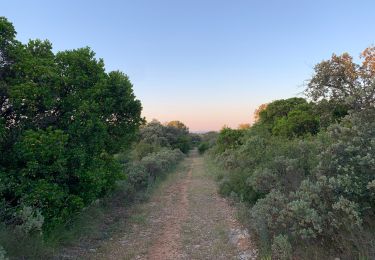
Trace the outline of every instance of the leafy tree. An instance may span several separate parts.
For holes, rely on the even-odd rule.
[[[166,136],[166,131],[164,126],[158,121],[154,119],[155,120],[153,120],[147,124],[141,127],[140,132],[140,140],[141,140],[147,143],[154,144],[162,146],[168,146],[169,142]]]
[[[308,103],[307,102],[306,100],[302,98],[289,98],[291,99],[281,100],[277,100],[270,103],[264,108],[259,112],[259,119],[258,124],[262,125],[267,129],[271,131],[275,124],[278,119],[288,116],[288,113],[294,109],[299,105],[303,105]]]
[[[308,133],[312,134],[316,134],[319,129],[319,118],[313,114],[312,108],[308,105],[300,106],[294,110],[290,111],[286,117],[283,117],[277,120],[272,130],[272,134],[288,137],[302,136]]]
[[[349,106],[345,104],[338,102],[334,100],[328,100],[324,99],[315,104],[312,109],[313,109],[312,113],[318,116],[319,118],[320,127],[325,129],[330,125],[334,123],[338,123],[347,115],[349,110]]]
[[[189,130],[186,125],[179,121],[171,121],[166,124],[166,134],[168,141],[171,146],[171,147],[180,149],[183,153],[187,153],[190,150],[191,146],[191,138],[189,134]]]
[[[243,124],[239,124],[238,129],[243,130],[249,129],[251,126],[249,123],[241,123]]]
[[[331,59],[323,61],[315,66],[315,73],[307,86],[306,93],[307,95],[317,102],[324,99],[331,100],[347,105],[352,109],[357,110],[369,107],[373,107],[375,104],[375,84],[374,80],[375,70],[375,47],[372,46],[364,50],[361,55],[362,60],[362,64],[357,64],[353,62],[353,58],[347,53],[340,55],[333,54]]]
[[[217,152],[221,153],[228,149],[232,149],[237,147],[241,145],[242,143],[241,139],[243,136],[243,130],[233,129],[226,127],[224,127],[220,132],[217,139]]]
[[[218,137],[219,133],[215,131],[209,131],[209,132],[202,134],[202,142],[207,142],[209,145],[211,147],[215,145]]]
[[[254,123],[257,123],[259,121],[260,117],[260,112],[266,109],[268,105],[268,103],[264,103],[266,104],[261,104],[254,112]]]
[[[152,121],[142,126],[138,137],[139,141],[135,146],[133,150],[133,156],[139,160],[148,154],[151,153],[157,152],[163,147],[174,149],[179,149],[186,154],[190,149],[192,144],[191,135],[188,130],[188,129],[182,122],[178,121],[173,121],[164,125],[156,120],[152,120]]]
[[[4,77],[6,77],[10,67],[14,59],[13,54],[15,48],[18,43],[15,39],[16,32],[12,24],[4,17],[0,17],[0,74],[0,81],[2,81]]]
[[[295,137],[302,136],[308,133],[315,134],[318,132],[320,125],[319,118],[314,109],[315,105],[306,101],[304,98],[291,98],[284,100],[276,100],[259,109],[259,119],[256,124],[259,127],[264,128],[273,134],[290,138]]]
[[[40,211],[44,218],[46,229],[62,222],[76,212],[113,188],[115,183],[120,177],[120,167],[112,155],[130,147],[131,142],[135,139],[139,125],[144,121],[141,117],[141,103],[135,98],[130,81],[126,75],[118,71],[105,73],[104,62],[95,58],[95,54],[89,47],[53,53],[50,41],[30,40],[26,45],[16,41],[14,27],[4,18],[0,18],[0,104],[1,108],[0,131],[0,178],[5,185],[0,190],[0,195],[10,208],[4,218],[10,220],[22,207],[30,207]]]
[[[207,142],[203,142],[198,146],[198,150],[200,154],[204,154],[205,152],[206,151],[210,148],[208,143]]]
[[[180,121],[176,120],[172,121],[171,121],[166,124],[168,128],[169,127],[172,127],[176,129],[179,129],[185,132],[188,132],[188,129],[186,125]]]

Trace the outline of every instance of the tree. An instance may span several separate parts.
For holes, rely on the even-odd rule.
[[[316,134],[319,129],[319,122],[317,117],[308,113],[309,112],[299,110],[295,110],[289,113],[288,117],[284,117],[278,120],[272,130],[273,134],[287,137],[302,136],[307,133]]]
[[[267,126],[270,130],[278,119],[285,116],[297,106],[302,104],[306,104],[308,102],[304,99],[302,98],[298,98],[294,97],[296,98],[291,98],[283,100],[284,99],[274,101],[268,104],[264,109],[260,110],[259,115],[259,124],[267,125]]]
[[[167,138],[170,144],[173,148],[177,148],[181,150],[183,153],[187,153],[190,150],[191,146],[191,138],[189,134],[189,130],[186,125],[179,121],[175,120],[176,121],[171,121],[166,124],[166,128]]]
[[[362,60],[362,64],[355,64],[352,57],[347,53],[340,55],[333,54],[331,59],[323,61],[315,66],[315,73],[307,86],[306,93],[313,101],[318,102],[325,99],[334,101],[349,106],[350,109],[359,110],[368,107],[374,107],[375,103],[375,47],[373,46],[364,50],[361,55]]]
[[[186,125],[180,121],[176,120],[172,121],[171,121],[167,123],[166,122],[167,127],[171,127],[182,130],[183,131],[188,132],[188,129]]]
[[[291,138],[291,137],[302,136],[308,133],[315,134],[319,131],[319,118],[314,109],[315,105],[306,101],[304,98],[291,98],[289,99],[273,101],[263,108],[259,110],[259,119],[255,126],[264,128],[273,134]]]
[[[141,116],[141,103],[136,98],[133,92],[133,86],[126,75],[117,71],[106,73],[103,60],[95,58],[95,54],[89,47],[53,53],[50,41],[30,40],[26,45],[16,41],[14,26],[4,18],[0,18],[0,115],[0,178],[4,186],[0,187],[0,200],[11,206],[2,218],[13,218],[19,210],[25,207],[35,208],[41,211],[47,228],[64,221],[76,212],[113,188],[115,183],[120,177],[120,166],[113,156],[120,151],[129,148],[143,120]]]
[[[259,121],[260,117],[260,112],[266,109],[268,105],[268,103],[263,103],[265,104],[261,104],[254,112],[254,123],[257,123]]]
[[[241,123],[243,124],[239,124],[238,129],[243,130],[249,129],[251,126],[249,123]]]
[[[187,128],[182,122],[178,121],[173,121],[168,123],[162,124],[158,121],[154,119],[147,124],[142,126],[140,130],[139,139],[139,143],[136,145],[134,150],[138,159],[150,153],[160,150],[160,148],[165,147],[175,149],[180,149],[183,153],[187,153],[190,149],[192,144],[192,137]]]
[[[16,32],[12,24],[4,17],[0,17],[0,81],[5,77],[10,65],[11,65],[12,61],[12,55],[13,49],[17,43],[15,39]]]
[[[241,139],[243,136],[244,130],[232,129],[228,127],[224,127],[220,132],[217,139],[217,152],[221,153],[228,149],[233,149],[241,145],[242,143]]]

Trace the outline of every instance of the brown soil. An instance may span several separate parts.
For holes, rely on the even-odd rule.
[[[158,260],[171,259],[178,259],[182,257],[181,248],[181,225],[186,219],[188,215],[188,210],[189,202],[187,194],[187,190],[190,183],[191,175],[192,171],[190,169],[186,178],[178,182],[174,185],[169,187],[163,199],[169,202],[166,204],[172,206],[172,208],[165,208],[169,210],[165,212],[163,225],[162,232],[158,238],[155,242],[151,247],[148,253],[148,259]],[[172,204],[172,198],[176,193],[177,195],[176,201]]]

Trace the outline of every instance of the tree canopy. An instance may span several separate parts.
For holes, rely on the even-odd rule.
[[[375,71],[375,47],[372,46],[365,49],[360,56],[362,60],[362,64],[357,64],[353,62],[353,58],[347,53],[340,55],[333,54],[329,60],[325,60],[317,64],[314,68],[315,73],[307,85],[306,94],[315,101],[326,100],[332,100],[347,105],[351,109],[358,110],[375,106],[375,83],[374,79]]]
[[[54,53],[50,41],[30,40],[26,45],[15,39],[16,33],[12,24],[6,18],[0,17],[0,154],[0,178],[3,185],[0,190],[1,200],[7,213],[0,216],[10,221],[16,212],[26,206],[41,212],[47,225],[63,222],[69,216],[113,188],[115,182],[119,177],[119,167],[112,155],[130,147],[131,141],[135,139],[138,128],[143,121],[141,114],[141,103],[136,98],[133,92],[133,86],[126,75],[118,71],[106,73],[103,60],[95,58],[95,53],[88,47]]]

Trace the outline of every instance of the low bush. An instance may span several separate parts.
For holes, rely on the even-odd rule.
[[[178,149],[173,150],[164,148],[159,151],[154,153],[151,153],[144,157],[139,161],[135,161],[126,166],[126,173],[127,179],[130,183],[132,185],[138,188],[143,188],[150,184],[150,180],[152,182],[160,175],[168,171],[180,161],[185,155]]]
[[[6,256],[6,252],[4,248],[0,245],[0,259],[3,260],[7,260],[8,258]]]
[[[371,259],[375,257],[373,247],[375,243],[374,230],[374,214],[375,130],[375,109],[367,108],[359,111],[352,111],[337,123],[332,124],[315,135],[305,135],[298,137],[282,136],[266,129],[259,123],[242,133],[238,142],[228,142],[227,146],[220,143],[210,151],[211,158],[226,172],[219,180],[219,190],[221,194],[237,199],[247,204],[250,209],[250,228],[258,238],[261,253],[266,256],[272,254],[273,259],[309,258],[311,254],[315,257],[325,259],[339,256],[345,259],[364,258]],[[228,136],[228,129],[221,133],[224,137]]]
[[[209,143],[205,142],[201,142],[198,147],[198,150],[199,154],[204,154],[209,148]]]
[[[275,237],[272,244],[272,259],[279,260],[288,260],[292,259],[292,249],[291,245],[288,240],[288,237],[283,235],[279,235]]]

